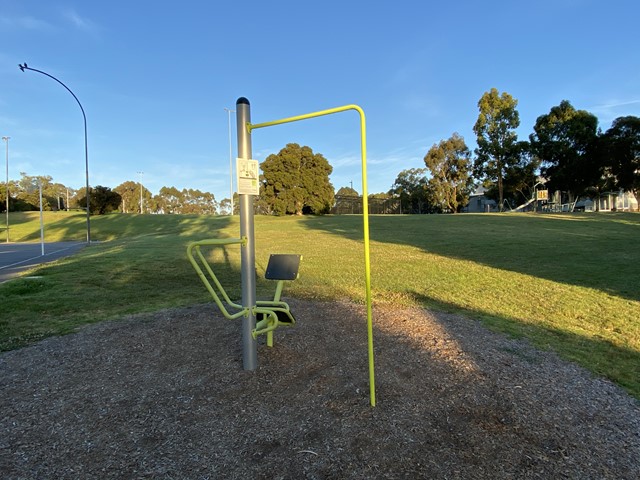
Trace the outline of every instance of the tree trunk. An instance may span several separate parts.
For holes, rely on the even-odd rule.
[[[498,181],[499,199],[499,212],[503,212],[503,184],[502,167],[502,163],[498,161],[497,170]]]

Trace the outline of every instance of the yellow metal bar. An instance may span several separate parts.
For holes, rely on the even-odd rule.
[[[278,303],[285,303],[280,301],[280,300],[284,284],[284,280],[279,280],[277,283],[276,290],[274,295],[273,304]],[[266,342],[268,347],[273,347],[273,331],[269,331],[267,334],[267,340]],[[260,302],[257,302],[258,307],[260,304]],[[289,309],[288,304],[285,308]]]
[[[266,318],[256,323],[256,328],[253,330],[252,335],[254,339],[259,335],[271,332],[280,326],[291,326],[294,324],[284,324],[278,321],[276,311],[285,312],[289,310],[282,308],[272,308],[254,307],[253,312],[255,315],[260,314],[266,315]]]
[[[246,238],[239,239],[209,239],[190,243],[187,248],[187,255],[190,262],[201,280],[213,298],[216,304],[224,316],[229,319],[233,319],[238,318],[246,314],[249,310],[231,301],[206,260],[200,250],[200,246],[207,245],[217,246],[231,244],[237,244],[246,245]],[[229,313],[220,299],[217,293],[208,279],[212,280],[225,301],[230,306],[241,310],[233,314]],[[203,265],[209,277],[207,278],[200,265]]]
[[[284,284],[284,280],[279,280],[277,283],[276,290],[274,294],[273,302],[280,302],[280,300]]]
[[[234,238],[212,239],[208,239],[196,241],[191,243],[190,245],[196,245],[200,246],[207,245],[218,245],[239,244],[243,246],[247,245],[247,240],[246,236],[241,238]]]
[[[196,253],[201,265],[205,267],[210,279],[212,280],[228,305],[237,309],[241,309],[243,308],[240,304],[235,303],[231,300],[220,282],[205,258],[200,249],[200,245],[196,244],[193,249]]]
[[[272,126],[304,120],[332,114],[350,110],[355,110],[359,112],[362,120],[361,125],[364,125],[364,112],[358,105],[346,105],[343,106],[305,114],[257,124],[246,123],[246,126],[249,133],[253,130]]]
[[[367,316],[368,351],[370,394],[370,400],[371,406],[376,406],[375,389],[374,353],[373,342],[372,311],[371,279],[369,237],[368,200],[366,164],[366,123],[364,111],[358,106],[353,104],[310,113],[257,124],[245,123],[248,133],[256,129],[289,123],[332,114],[350,110],[355,110],[360,114],[361,137],[362,174],[363,218],[363,230],[365,270],[365,281]]]

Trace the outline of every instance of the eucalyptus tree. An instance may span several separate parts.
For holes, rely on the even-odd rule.
[[[184,199],[182,192],[175,187],[169,187],[163,186],[156,197],[159,210],[167,214],[176,214],[183,213],[181,210]]]
[[[431,177],[428,181],[429,190],[432,202],[443,210],[448,210],[455,214],[460,207],[467,204],[473,185],[473,180],[471,176],[471,152],[460,135],[454,133],[449,139],[440,141],[437,145],[433,145],[424,158],[425,164],[431,173]]]
[[[124,182],[113,189],[116,192],[122,197],[121,209],[122,213],[137,213],[141,212],[141,208],[145,211],[149,212],[150,203],[153,197],[150,191],[138,182],[129,180]],[[142,198],[142,206],[141,203],[141,196]]]
[[[47,211],[52,210],[57,201],[56,194],[56,190],[61,188],[60,184],[52,184],[52,177],[47,175],[33,176],[28,175],[24,172],[20,172],[21,179],[9,190],[15,192],[16,203],[12,207],[13,210],[39,210],[39,192],[41,186],[42,192],[43,210]]]
[[[473,129],[477,137],[476,158],[474,162],[474,175],[485,183],[485,185],[496,184],[498,189],[499,209],[503,209],[504,192],[503,181],[509,167],[520,162],[521,154],[521,148],[518,141],[516,130],[520,124],[519,114],[516,108],[518,101],[506,92],[501,93],[493,87],[489,92],[485,92],[478,103],[479,115]]]

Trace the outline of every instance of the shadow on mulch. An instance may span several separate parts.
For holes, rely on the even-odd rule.
[[[377,407],[369,407],[365,313],[362,307],[344,302],[327,303],[290,300],[299,323],[295,328],[278,330],[274,348],[259,344],[259,368],[254,372],[242,371],[240,322],[223,321],[211,305],[159,312],[88,327],[77,334],[48,339],[34,346],[0,355],[0,470],[5,478],[274,478],[297,479],[446,478],[640,478],[640,408],[637,401],[612,384],[546,352],[540,352],[524,342],[492,333],[467,318],[417,309],[374,309]]]

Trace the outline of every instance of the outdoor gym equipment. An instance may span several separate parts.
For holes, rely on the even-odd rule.
[[[251,134],[253,130],[353,110],[359,112],[360,120],[362,172],[363,226],[365,289],[367,321],[370,404],[375,407],[375,384],[372,315],[371,276],[370,267],[368,207],[366,171],[366,131],[364,111],[358,105],[349,105],[258,124],[251,124],[250,103],[243,96],[236,101],[236,116],[238,147],[237,169],[238,173],[238,189],[240,208],[240,239],[207,240],[189,245],[188,250],[189,259],[207,287],[206,276],[194,259],[203,260],[200,247],[206,245],[240,244],[241,250],[242,304],[232,303],[205,260],[203,265],[223,299],[223,303],[209,282],[208,288],[225,318],[242,318],[243,369],[254,371],[257,367],[257,335],[267,333],[267,343],[273,342],[270,336],[277,327],[283,325],[293,325],[295,321],[287,305],[280,301],[281,283],[276,289],[274,300],[266,303],[256,301],[254,222],[253,196],[257,195],[258,180],[252,172],[257,171],[257,161],[252,160]],[[236,310],[233,314],[227,310],[224,303]],[[244,177],[239,173],[246,172]],[[270,270],[267,266],[267,276]],[[286,319],[292,320],[287,324]]]
[[[189,243],[187,250],[187,255],[189,260],[225,318],[231,320],[252,315],[260,318],[251,333],[253,339],[262,334],[267,334],[267,343],[268,347],[273,347],[273,331],[280,326],[295,326],[295,320],[287,303],[280,300],[285,280],[293,280],[297,278],[301,256],[290,254],[271,254],[264,278],[277,281],[274,297],[272,301],[257,301],[253,307],[245,307],[231,300],[202,252],[200,247],[213,246],[223,246],[235,244],[246,246],[246,238],[240,239],[212,239]]]

